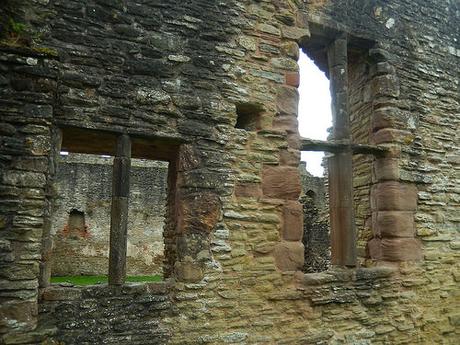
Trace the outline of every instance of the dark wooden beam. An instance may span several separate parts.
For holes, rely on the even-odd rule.
[[[349,122],[348,91],[348,74],[347,39],[346,35],[340,35],[328,46],[328,62],[332,102],[333,138],[337,143],[345,143],[342,150],[328,159],[329,169],[329,194],[331,229],[331,242],[332,264],[352,267],[356,265],[356,242],[354,212],[353,203],[352,158],[353,152],[350,144],[351,134]]]
[[[73,153],[80,153],[115,156],[115,150],[117,138],[121,133],[90,129],[73,127],[62,127],[63,138],[61,150]],[[179,147],[182,142],[176,138],[162,137],[155,133],[150,137],[143,137],[130,133],[131,143],[132,148],[131,155],[132,158],[156,160],[169,161],[174,160]]]
[[[108,281],[110,285],[120,285],[124,283],[126,276],[127,237],[128,213],[129,183],[131,160],[131,142],[130,137],[126,134],[118,135],[116,147],[116,154],[113,164],[112,191],[111,221],[110,228],[109,272]]]
[[[351,144],[346,140],[337,140],[327,141],[317,140],[305,138],[301,138],[301,151],[319,151],[335,153],[343,152],[351,149],[354,154],[366,154],[373,155],[378,157],[383,156],[388,152],[388,148],[380,146],[363,144]]]

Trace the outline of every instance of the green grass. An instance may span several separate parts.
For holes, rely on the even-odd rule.
[[[51,278],[51,283],[69,283],[75,285],[91,285],[107,283],[109,277],[105,276],[56,276]],[[126,279],[127,282],[157,282],[162,280],[162,277],[159,275],[154,275],[150,276],[128,276]]]

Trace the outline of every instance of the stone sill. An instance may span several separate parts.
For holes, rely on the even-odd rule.
[[[129,283],[119,286],[110,286],[107,284],[103,284],[83,286],[63,286],[59,284],[54,284],[41,290],[40,295],[40,301],[68,301],[92,298],[97,298],[118,297],[134,295],[167,295],[171,290],[171,282],[167,281],[160,282]]]
[[[387,267],[381,266],[383,267],[355,268],[331,267],[327,271],[316,273],[300,273],[296,275],[298,279],[303,285],[310,286],[315,286],[339,282],[349,282],[372,281],[378,279],[387,278],[393,275],[399,271],[397,267]]]

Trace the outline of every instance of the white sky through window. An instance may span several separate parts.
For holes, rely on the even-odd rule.
[[[329,81],[309,57],[301,51],[298,63],[300,68],[299,105],[299,113],[298,117],[299,125],[299,132],[302,137],[321,140],[326,140],[328,135],[327,129],[332,126],[331,104],[331,100],[329,88]],[[302,152],[301,156],[301,160],[307,162],[307,169],[313,176],[323,176],[324,169],[321,165],[324,154],[323,152]]]

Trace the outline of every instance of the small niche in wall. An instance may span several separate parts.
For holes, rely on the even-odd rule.
[[[316,199],[316,193],[314,191],[310,190],[309,190],[305,193],[310,199],[311,197],[311,199],[314,203]]]
[[[87,232],[87,227],[85,221],[85,213],[76,209],[72,209],[69,213],[68,221],[67,226],[68,234],[71,235],[75,234],[73,235],[83,234]]]
[[[261,115],[263,108],[261,105],[252,103],[238,103],[236,105],[237,121],[234,128],[243,129],[249,131],[254,131],[260,129],[261,121]]]

